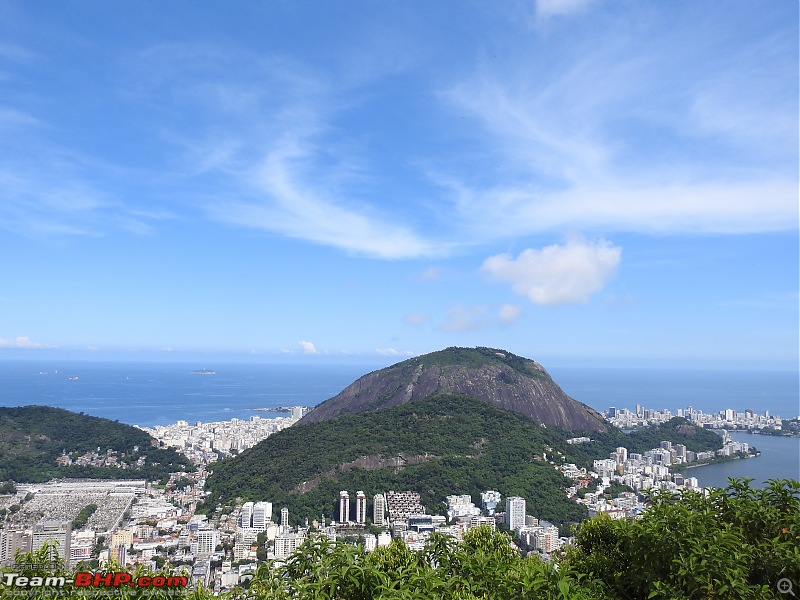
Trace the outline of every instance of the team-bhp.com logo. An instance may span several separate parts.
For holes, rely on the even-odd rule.
[[[131,574],[123,572],[76,572],[72,578],[67,578],[63,576],[24,576],[17,573],[2,573],[1,583],[6,586],[14,588],[62,588],[68,586],[72,586],[80,588],[119,588],[123,586],[145,588],[185,588],[188,584],[188,578],[184,576],[167,576],[161,575],[133,577]]]

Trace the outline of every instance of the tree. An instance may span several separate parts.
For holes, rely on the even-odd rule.
[[[581,573],[590,574],[610,598],[663,598],[668,599],[709,598],[751,599],[775,597],[778,579],[800,580],[800,481],[773,480],[763,489],[751,488],[748,480],[732,480],[727,487],[705,494],[687,491],[677,496],[667,491],[653,493],[652,504],[641,519],[632,522],[615,521],[604,515],[584,522],[578,530],[577,545],[568,551],[564,563]]]

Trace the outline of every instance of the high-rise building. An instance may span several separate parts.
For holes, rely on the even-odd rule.
[[[525,525],[526,503],[525,499],[520,497],[509,497],[506,501],[506,523],[511,530],[514,530]]]
[[[248,528],[252,527],[252,516],[253,512],[254,504],[253,502],[246,502],[243,506],[241,512],[239,525],[244,528]]]
[[[340,491],[339,506],[339,523],[345,523],[349,521],[350,510],[349,499],[349,493],[344,490]]]
[[[197,555],[200,557],[207,557],[213,554],[218,544],[218,534],[216,530],[206,529],[197,531]]]
[[[111,545],[109,548],[109,559],[117,563],[122,566],[125,566],[127,563],[127,553],[128,547],[123,544],[119,544],[117,545]]]
[[[36,524],[33,530],[32,545],[31,547],[34,552],[41,549],[45,544],[49,544],[50,549],[49,556],[51,562],[54,562],[56,556],[67,562],[70,556],[71,522],[67,521],[43,520]]]
[[[382,494],[376,494],[373,499],[373,524],[377,526],[382,526],[386,525],[386,497]]]
[[[15,561],[15,556],[18,551],[28,552],[31,548],[31,536],[21,531],[3,530],[0,530],[0,566],[12,566]]]
[[[367,503],[366,496],[363,491],[360,490],[356,492],[356,523],[363,524],[366,522],[367,507]]]
[[[282,530],[288,529],[289,525],[289,512],[287,507],[281,508],[281,526]]]
[[[275,537],[274,544],[274,554],[276,559],[284,559],[293,553],[305,540],[305,533],[280,533]]]
[[[272,503],[263,501],[254,504],[252,511],[252,527],[261,531],[266,530],[268,524],[272,518]]]

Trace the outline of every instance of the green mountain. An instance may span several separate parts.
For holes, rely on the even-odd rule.
[[[46,406],[26,406],[22,407],[0,407],[0,481],[11,480],[18,482],[40,482],[55,478],[73,478],[77,477],[111,479],[144,478],[155,481],[168,477],[170,472],[192,470],[189,460],[172,449],[157,447],[158,442],[144,431],[126,424]],[[57,464],[57,460],[73,463],[65,466]]]
[[[204,510],[211,511],[219,504],[265,500],[288,507],[293,522],[334,514],[340,490],[363,490],[369,499],[383,491],[417,490],[431,511],[439,513],[447,494],[470,494],[477,503],[480,492],[491,489],[526,498],[529,513],[554,522],[580,521],[586,509],[568,499],[563,489],[570,484],[550,461],[572,463],[591,468],[594,459],[606,458],[620,445],[640,454],[666,439],[695,451],[719,448],[721,439],[678,418],[656,431],[644,430],[628,435],[601,420],[598,413],[567,397],[538,363],[492,348],[451,348],[406,361],[360,378],[335,397],[319,405],[296,426],[278,432],[238,456],[216,463],[205,487],[209,494]],[[592,442],[574,445],[566,443],[580,425]],[[462,391],[458,393],[441,393],[441,389]]]
[[[439,394],[462,394],[492,403],[498,407],[527,416],[535,422],[575,431],[605,431],[607,426],[601,415],[589,407],[569,397],[552,379],[545,369],[538,363],[503,350],[483,347],[473,348],[458,348],[454,347],[413,358],[368,374],[356,381],[334,397],[318,405],[303,418],[301,423],[311,423],[333,418],[341,415],[388,408]]]
[[[236,499],[272,501],[277,507],[288,506],[293,521],[333,514],[340,490],[363,490],[371,501],[374,494],[391,490],[416,490],[431,512],[438,512],[447,494],[469,494],[478,501],[480,492],[490,489],[501,490],[504,495],[518,495],[527,498],[529,512],[557,522],[578,521],[586,516],[584,508],[568,500],[563,488],[569,483],[547,460],[553,453],[546,448],[574,448],[565,442],[567,432],[538,425],[526,417],[462,395],[437,395],[382,410],[342,416],[338,418],[289,428],[276,433],[240,455],[215,464],[213,473],[206,482],[207,508],[233,503]]]

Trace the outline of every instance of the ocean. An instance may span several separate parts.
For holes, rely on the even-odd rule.
[[[171,362],[145,363],[75,361],[14,361],[0,361],[0,406],[48,405],[141,426],[166,425],[180,420],[205,422],[274,415],[254,409],[296,405],[313,406],[333,396],[353,381],[377,367],[354,365],[318,365],[236,364],[204,365]],[[797,371],[749,371],[582,368],[548,368],[553,378],[569,395],[599,411],[612,407],[633,409],[637,403],[647,408],[676,410],[690,406],[707,413],[732,408],[740,412],[749,408],[762,414],[765,410],[789,419],[800,415]],[[794,460],[799,456],[796,445],[778,452],[773,457],[732,462],[733,469],[757,468],[767,462],[785,464],[784,477],[799,477]],[[769,443],[767,438],[751,436],[758,447]],[[191,373],[206,367],[215,371],[213,375]],[[701,468],[692,473],[700,479]]]
[[[54,406],[142,426],[165,425],[181,419],[188,421],[213,421],[246,418],[258,413],[252,409],[299,405],[313,406],[333,396],[358,378],[377,367],[359,365],[237,364],[203,365],[170,362],[144,363],[80,361],[67,362],[21,361],[0,361],[0,407],[38,404]],[[612,406],[633,409],[637,403],[647,408],[676,410],[690,406],[708,413],[731,408],[741,412],[748,408],[762,414],[766,410],[786,418],[800,415],[798,373],[789,371],[745,371],[583,368],[549,368],[551,375],[567,394],[601,412]],[[206,367],[213,368],[216,374],[206,375],[191,373]]]

